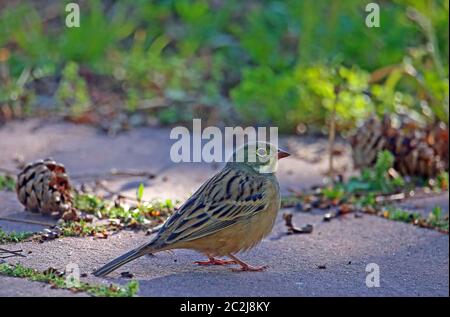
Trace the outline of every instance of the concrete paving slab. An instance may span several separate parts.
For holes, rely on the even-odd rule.
[[[129,264],[103,280],[89,275],[82,279],[96,283],[127,283],[128,279],[121,278],[119,272],[131,271],[141,284],[140,295],[147,296],[399,296],[448,296],[448,249],[448,235],[402,223],[366,215],[359,219],[351,215],[322,223],[323,212],[294,213],[294,221],[298,227],[309,222],[315,226],[312,234],[286,236],[281,212],[272,234],[256,248],[241,257],[252,264],[269,264],[267,272],[249,273],[235,273],[224,267],[198,267],[192,262],[203,258],[199,254],[185,249],[144,257]],[[146,128],[138,129],[111,138],[91,127],[62,123],[43,123],[37,119],[21,122],[11,122],[0,128],[0,167],[14,168],[13,157],[18,154],[29,161],[50,156],[65,164],[71,175],[108,173],[111,168],[152,171],[158,175],[155,179],[123,178],[108,181],[111,188],[133,196],[140,181],[145,182],[145,198],[161,197],[184,200],[205,180],[216,172],[222,165],[198,163],[172,164],[168,153],[170,149],[169,129]],[[51,267],[62,269],[69,263],[76,263],[83,273],[89,273],[111,259],[150,239],[141,232],[123,231],[104,240],[89,238],[65,238],[43,243],[27,242],[16,244],[27,253],[27,258],[9,258],[8,263],[19,263],[41,270]],[[325,157],[313,162],[295,157],[281,163],[278,173],[282,192],[287,193],[289,188],[304,189],[321,182],[327,163]],[[38,215],[26,213],[10,192],[0,192],[0,215],[4,216],[51,221]],[[297,149],[305,152],[300,157],[320,156],[320,149],[326,147],[326,140],[318,140],[313,146],[299,137],[281,138],[284,143],[297,142]],[[375,262],[380,268],[380,288],[366,287],[366,265]],[[418,209],[429,210],[437,202],[448,212],[448,198],[442,197],[412,202]],[[0,221],[3,230],[35,231],[42,228],[12,222]],[[27,285],[14,279],[15,286],[8,290],[8,296],[25,294]],[[345,152],[338,160],[337,165],[350,165],[349,153]],[[10,279],[2,278],[0,283],[10,283]],[[81,178],[73,181],[79,183]]]
[[[141,177],[132,177],[108,178],[108,187],[112,190],[128,195],[134,196],[141,181],[145,186],[144,199],[165,198],[184,201],[206,180],[219,170],[224,164],[190,163],[174,164],[170,158],[170,148],[174,141],[170,139],[170,128],[141,128],[111,137],[89,126],[57,122],[49,122],[37,119],[30,120],[9,122],[0,129],[0,166],[15,171],[14,159],[19,156],[26,162],[51,157],[57,161],[64,164],[75,185],[100,179],[91,174],[107,176],[112,169],[118,169],[122,171],[144,171],[153,173],[157,176],[152,179]],[[286,164],[280,164],[278,173],[282,193],[287,194],[289,189],[302,190],[321,182],[328,162],[319,156],[326,148],[326,140],[320,139],[313,144],[309,138],[283,137],[280,143],[284,146],[290,145],[295,153]],[[56,223],[55,219],[26,212],[17,200],[13,192],[0,192],[0,216],[5,217]],[[43,226],[0,220],[0,227],[7,231],[40,231]],[[349,164],[349,152],[337,158],[337,165]],[[299,159],[298,156],[316,156],[315,163]]]
[[[432,212],[433,208],[437,207],[441,208],[443,215],[448,214],[449,210],[449,195],[448,191],[440,194],[437,194],[424,197],[413,197],[406,200],[398,204],[399,207],[407,209],[412,211],[419,212],[422,216],[426,217]]]
[[[157,178],[150,180],[136,178],[130,179],[124,178],[110,183],[112,188],[128,189],[129,193],[135,194],[136,187],[129,185],[130,181],[134,185],[139,181],[144,181],[147,186],[145,194],[149,197],[186,198],[191,190],[195,189],[220,168],[224,164],[190,163],[184,163],[174,164],[170,158],[170,149],[175,140],[170,140],[170,129],[164,128],[140,128],[112,137],[108,136],[92,127],[66,123],[46,123],[40,120],[29,120],[21,122],[14,121],[6,124],[0,130],[0,166],[11,169],[15,168],[13,159],[18,156],[23,157],[26,162],[49,157],[64,164],[69,174],[75,177],[81,174],[97,174],[108,173],[111,169],[132,170],[142,170],[155,173]],[[288,188],[305,189],[320,182],[328,164],[322,152],[321,159],[314,164],[310,162],[292,157],[287,164],[280,164],[278,172],[281,182],[281,189],[285,194]],[[326,140],[320,138],[315,146],[311,146],[309,141],[300,137],[281,137],[281,145],[294,144],[297,152],[304,146],[304,152],[301,156],[306,156],[312,152],[317,153],[319,148],[326,149]],[[349,153],[337,157],[337,166],[349,165]]]
[[[242,255],[243,259],[255,265],[268,264],[269,268],[266,272],[236,273],[225,267],[199,267],[192,263],[203,256],[188,250],[177,250],[144,257],[130,263],[104,279],[96,278],[90,275],[85,279],[92,282],[126,283],[128,279],[121,278],[120,273],[126,271],[132,272],[141,284],[140,295],[145,296],[448,296],[448,275],[449,271],[448,254],[449,243],[447,235],[406,224],[366,215],[356,219],[350,216],[323,223],[321,214],[295,213],[294,222],[298,225],[310,223],[315,226],[313,233],[306,235],[284,235],[285,227],[280,215],[275,228],[271,235],[256,248]],[[105,240],[67,238],[39,244],[34,242],[20,243],[14,246],[32,252],[26,259],[10,259],[10,263],[19,263],[41,270],[51,267],[63,268],[70,263],[77,263],[82,273],[89,273],[118,255],[149,240],[147,235],[124,231]],[[376,263],[380,269],[380,288],[370,288],[366,286],[366,266],[370,263]]]
[[[17,199],[15,192],[0,191],[0,217],[12,220],[4,220],[0,219],[0,229],[7,232],[15,231],[18,232],[38,232],[49,226],[32,223],[27,223],[15,221],[13,220],[48,223],[51,224],[56,224],[57,219],[51,217],[43,216],[42,215],[25,211],[24,208]]]

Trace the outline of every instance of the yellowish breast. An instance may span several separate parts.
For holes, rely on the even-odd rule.
[[[270,233],[274,225],[277,213],[280,206],[280,199],[277,189],[271,196],[270,203],[266,209],[256,214],[252,217],[205,237],[189,241],[177,243],[173,248],[180,248],[191,249],[213,256],[223,256],[247,250],[255,246],[265,237]]]

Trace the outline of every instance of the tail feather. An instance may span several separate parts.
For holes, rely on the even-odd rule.
[[[131,261],[144,255],[152,252],[153,251],[157,251],[151,245],[147,244],[140,247],[130,251],[109,262],[99,269],[93,272],[93,276],[101,277],[105,276],[120,267]]]

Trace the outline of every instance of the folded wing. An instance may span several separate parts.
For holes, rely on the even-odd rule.
[[[268,181],[257,174],[237,169],[225,169],[217,174],[195,192],[192,197],[187,200],[175,214],[170,217],[164,226],[160,231],[158,238],[164,241],[164,244],[173,244],[180,240],[188,241],[200,238],[217,232],[232,225],[241,220],[251,217],[267,208],[268,203],[267,194]]]

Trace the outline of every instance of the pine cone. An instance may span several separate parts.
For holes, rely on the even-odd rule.
[[[350,139],[353,151],[353,159],[355,168],[365,168],[373,166],[376,162],[377,152],[384,150],[388,150],[395,156],[394,167],[400,174],[407,176],[434,177],[448,168],[448,128],[442,123],[423,127],[417,122],[407,117],[402,118],[398,127],[396,127],[387,115],[380,121],[377,117],[372,117],[365,122]]]
[[[375,164],[377,157],[377,153],[385,148],[386,142],[383,132],[382,124],[376,117],[372,117],[366,121],[362,127],[358,129],[356,133],[351,137],[350,142],[352,146],[352,155],[355,168],[362,168],[372,166]]]
[[[51,159],[46,159],[27,164],[24,168],[18,175],[17,180],[16,190],[19,201],[31,212],[38,212],[42,214],[56,214],[60,216],[72,212],[71,204],[72,200],[69,181],[67,174],[63,165],[57,163]]]
[[[428,132],[427,137],[427,141],[435,150],[443,162],[445,170],[448,170],[449,166],[449,130],[444,123],[440,123],[435,126]]]

